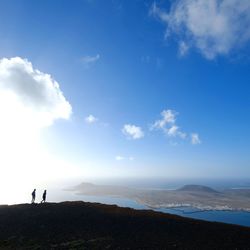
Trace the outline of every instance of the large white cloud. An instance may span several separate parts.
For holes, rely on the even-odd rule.
[[[169,12],[160,8],[154,3],[151,9],[151,13],[156,16],[167,25],[166,33],[166,37],[168,37],[172,34],[176,34],[179,39],[179,49],[181,55],[185,54],[190,47],[197,47],[203,55],[208,59],[212,59],[219,55],[225,55],[238,48],[250,41],[250,0],[177,0],[172,2]]]
[[[141,128],[141,127],[130,124],[125,124],[122,129],[123,134],[127,136],[128,138],[133,139],[139,139],[143,137],[144,137],[144,133]]]
[[[30,122],[35,122],[38,126],[42,127],[51,125],[55,120],[60,118],[65,119],[69,119],[71,112],[71,105],[65,98],[59,87],[59,85],[50,75],[33,68],[32,64],[27,59],[23,59],[19,57],[11,58],[10,59],[4,58],[0,60],[0,92],[1,98],[5,103],[4,105],[7,112],[11,112],[14,106],[18,109],[22,109],[23,118],[30,116]],[[18,115],[16,111],[13,115]]]

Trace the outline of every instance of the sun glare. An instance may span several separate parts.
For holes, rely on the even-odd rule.
[[[1,116],[0,129],[0,150],[1,154],[0,161],[1,168],[0,181],[0,189],[1,203],[8,203],[29,202],[31,190],[42,182],[44,182],[55,179],[55,180],[76,175],[76,167],[67,163],[62,159],[57,159],[48,153],[41,142],[42,130],[52,124],[53,119],[50,116],[54,115],[41,108],[35,107],[27,101],[20,100],[19,96],[12,91],[7,89],[0,90],[0,112]]]

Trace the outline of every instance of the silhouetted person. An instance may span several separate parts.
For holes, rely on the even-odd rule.
[[[46,202],[46,198],[47,192],[45,189],[42,196],[42,200],[41,203],[45,203]]]
[[[32,199],[31,203],[34,203],[35,202],[36,194],[36,189],[34,189],[31,195],[32,195]]]

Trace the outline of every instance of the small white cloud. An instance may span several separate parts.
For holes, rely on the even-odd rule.
[[[120,155],[118,155],[114,158],[116,159],[114,160],[121,161],[125,160],[134,161],[134,157],[130,156],[129,157],[125,157]]]
[[[181,131],[180,130],[178,126],[174,125],[173,124],[170,128],[166,128],[165,131],[166,134],[170,137],[180,137],[181,139],[185,139],[186,137],[186,133],[185,133]]]
[[[125,157],[119,155],[114,158],[118,161],[121,161],[125,159]]]
[[[197,48],[207,59],[212,59],[219,55],[226,55],[233,50],[243,46],[250,41],[250,0],[211,0],[207,1],[201,0],[177,0],[172,2],[169,12],[159,7],[154,3],[151,8],[150,13],[166,24],[166,29],[165,38],[169,38],[171,34],[176,34],[180,41],[179,44],[179,51],[181,55],[185,54],[188,48],[193,47]]]
[[[178,126],[174,125],[167,130],[167,134],[170,136],[174,136],[173,137],[177,136],[179,128]]]
[[[181,131],[179,126],[177,126],[176,121],[178,113],[176,111],[169,109],[165,110],[164,109],[161,113],[161,119],[154,122],[154,123],[150,128],[150,130],[159,130],[163,131],[166,136],[170,138],[178,138],[183,140],[187,139],[187,133]],[[199,139],[198,135],[194,134],[194,142],[196,136],[196,139]],[[176,143],[171,141],[171,145],[172,144],[178,145]],[[196,144],[198,144],[198,140],[196,140]]]
[[[175,122],[177,113],[174,111],[169,109],[167,110],[163,110],[161,113],[162,119],[158,120],[152,125],[151,129],[163,129],[167,126],[166,125],[170,124],[174,124]]]
[[[90,56],[88,55],[81,58],[81,62],[83,63],[85,67],[89,67],[91,65],[95,63],[100,59],[100,55],[98,54],[94,56]]]
[[[178,114],[177,112],[173,110],[167,109],[168,110],[163,110],[161,113],[162,119],[158,120],[152,125],[150,129],[153,130],[158,129],[156,130],[161,130],[169,137],[178,137],[182,139],[185,139],[186,137],[186,133],[182,132],[176,124],[176,117]]]
[[[196,133],[192,133],[191,136],[191,142],[193,145],[200,144],[201,144],[201,140],[199,139],[199,135]]]
[[[92,124],[98,121],[98,120],[99,119],[94,116],[90,114],[89,116],[85,117],[85,122],[89,124]]]
[[[129,124],[125,124],[122,129],[122,133],[128,137],[128,138],[133,139],[139,139],[144,137],[144,133],[141,128],[141,127]]]

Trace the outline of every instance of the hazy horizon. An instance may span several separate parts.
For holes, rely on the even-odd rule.
[[[210,187],[216,190],[233,189],[239,189],[250,188],[250,178],[219,179],[199,178],[167,178],[161,177],[155,178],[107,178],[103,177],[97,178],[92,177],[90,178],[79,178],[68,179],[53,181],[49,181],[33,183],[33,185],[21,186],[15,185],[10,191],[7,187],[4,187],[4,192],[2,192],[1,197],[0,205],[7,204],[29,203],[31,200],[31,193],[34,188],[36,188],[36,202],[40,203],[43,191],[47,188],[47,201],[52,202],[60,202],[68,200],[83,200],[87,197],[76,196],[74,191],[69,192],[68,190],[77,186],[82,183],[90,183],[98,186],[99,185],[135,188],[136,189],[161,190],[173,190],[178,189],[186,185],[200,185]],[[97,200],[101,198],[96,197]]]

